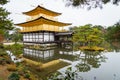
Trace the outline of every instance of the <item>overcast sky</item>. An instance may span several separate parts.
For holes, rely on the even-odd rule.
[[[62,0],[10,0],[10,2],[5,6],[10,13],[11,11],[11,15],[9,16],[13,21],[15,24],[18,23],[25,22],[26,18],[26,16],[21,14],[23,13],[21,12],[25,12],[33,9],[38,5],[43,4],[44,7],[48,9],[53,10],[53,11],[62,13],[62,15],[58,17],[58,20],[62,22],[71,23],[72,23],[72,26],[76,26],[88,24],[99,25],[105,26],[109,26],[114,24],[118,21],[120,20],[120,6],[112,5],[113,4],[108,4],[104,6],[103,5],[103,9],[98,9],[100,8],[89,10],[89,11],[86,9],[77,8],[69,7],[65,7],[65,2]]]

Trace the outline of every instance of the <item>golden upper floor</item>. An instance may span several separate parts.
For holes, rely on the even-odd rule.
[[[61,15],[61,13],[55,12],[45,8],[39,5],[34,9],[26,12],[24,12],[22,13],[29,16],[33,16],[38,15],[41,13],[46,15],[53,16],[53,17]]]
[[[15,25],[23,27],[23,30],[20,32],[26,32],[41,31],[53,31],[57,32],[64,31],[63,29],[63,27],[61,31],[60,28],[65,26],[71,25],[71,23],[65,23],[57,21],[57,18],[54,17],[57,16],[61,14],[62,13],[59,13],[52,11],[40,6],[37,6],[36,8],[32,10],[27,12],[23,12],[23,14],[25,14],[29,16],[29,19],[28,17],[27,22],[19,23],[20,24],[15,24]]]
[[[29,32],[42,31],[46,31],[59,32],[64,32],[66,31],[62,28],[64,27],[60,27],[46,24],[43,24],[41,25],[29,27],[23,27],[23,30],[19,31],[22,32]]]
[[[46,24],[56,26],[60,26],[61,27],[71,25],[71,23],[65,23],[52,20],[42,17],[41,17],[37,18],[37,19],[26,22],[22,23],[16,24],[15,25],[23,27],[30,27],[39,25]]]

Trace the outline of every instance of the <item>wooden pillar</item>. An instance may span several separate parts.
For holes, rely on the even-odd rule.
[[[28,42],[30,42],[30,33],[28,31]]]
[[[44,59],[44,51],[42,51],[43,55],[43,61]]]
[[[38,37],[39,35],[39,40],[38,38],[39,42],[42,42],[40,40],[41,36],[40,38],[41,35],[39,30]]]
[[[36,33],[34,33],[34,42],[36,42]]]
[[[32,38],[31,36],[32,39],[32,43],[33,41],[33,31],[31,34]]]
[[[44,41],[44,30],[43,32],[43,43]]]
[[[50,31],[49,33],[49,43],[50,41]]]

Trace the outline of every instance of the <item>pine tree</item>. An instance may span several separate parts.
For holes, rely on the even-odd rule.
[[[6,31],[7,33],[7,31],[12,29],[12,24],[13,26],[12,22],[8,17],[9,13],[10,14],[4,7],[3,9],[3,5],[4,5],[8,3],[8,0],[0,0],[0,35],[1,39],[0,42],[3,38],[1,37],[3,36]]]

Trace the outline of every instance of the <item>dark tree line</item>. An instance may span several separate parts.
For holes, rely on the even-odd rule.
[[[120,21],[118,22],[112,26],[111,26],[107,28],[106,39],[107,40],[111,42],[114,41],[120,41]]]

